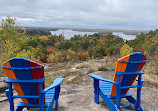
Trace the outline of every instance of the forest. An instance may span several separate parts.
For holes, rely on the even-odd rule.
[[[149,60],[148,67],[146,71],[146,72],[151,74],[158,75],[158,68],[156,68],[158,65],[158,31],[157,29],[146,34],[144,33],[139,34],[134,40],[125,41],[121,38],[111,34],[113,33],[104,34],[106,33],[96,33],[92,35],[83,35],[85,36],[76,35],[69,40],[66,40],[63,35],[55,36],[57,35],[51,35],[50,31],[25,29],[20,29],[20,27],[16,25],[16,19],[8,17],[7,18],[2,20],[1,25],[2,29],[0,29],[0,43],[1,63],[2,63],[9,59],[13,57],[22,57],[30,59],[39,62],[45,63],[49,63],[66,62],[86,61],[90,59],[98,58],[102,58],[106,56],[111,57],[116,57],[118,58],[125,55],[129,54],[133,52],[141,52],[145,54]]]

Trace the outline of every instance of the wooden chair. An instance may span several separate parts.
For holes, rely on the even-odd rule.
[[[109,108],[112,111],[116,111],[121,109],[119,108],[131,107],[131,105],[132,104],[133,104],[135,105],[136,111],[144,111],[140,104],[141,104],[141,90],[143,83],[142,79],[142,74],[144,74],[145,73],[141,70],[146,62],[147,62],[147,60],[146,58],[142,53],[136,52],[121,58],[122,59],[118,59],[117,62],[114,75],[113,81],[105,79],[97,75],[93,74],[90,74],[88,75],[94,79],[94,99],[95,103],[99,104],[99,94],[103,100]],[[136,100],[132,95],[132,94],[128,92],[129,88],[137,88],[137,95]],[[121,98],[125,98],[131,103],[131,104],[122,106],[120,106],[120,104]],[[135,80],[137,76],[138,78],[138,84],[132,86],[132,85]],[[116,104],[111,100],[112,99],[116,99]]]
[[[58,101],[60,90],[60,85],[64,78],[57,78],[52,85],[46,88],[45,89],[44,76],[44,66],[38,63],[24,58],[16,57],[17,58],[13,58],[6,62],[1,65],[3,66],[1,66],[5,73],[8,78],[6,81],[8,84],[9,89],[5,91],[9,101],[10,105],[10,111],[14,111],[14,103],[13,99],[16,98],[21,98],[22,101],[17,105],[16,111],[22,111],[22,110],[25,106],[28,110],[31,108],[40,108],[40,111],[43,111],[45,107],[46,108],[48,109],[45,111],[52,111],[52,106],[53,108],[54,101],[56,101],[56,109],[58,109]],[[13,89],[15,89],[18,95],[13,95]]]

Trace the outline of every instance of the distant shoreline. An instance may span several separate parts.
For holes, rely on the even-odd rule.
[[[115,29],[91,29],[77,28],[64,28],[50,27],[21,27],[19,28],[27,29],[42,30],[52,31],[65,30],[69,30],[81,32],[93,32],[104,33],[108,33],[106,34],[113,32],[122,32],[127,35],[138,35],[139,33],[143,33],[147,34],[150,30],[129,30]],[[2,28],[1,26],[0,29]]]
[[[129,30],[115,29],[91,29],[77,28],[63,28],[59,27],[61,28],[53,27],[20,27],[22,28],[29,29],[46,30],[51,31],[66,30],[71,30],[81,32],[94,32],[103,33],[118,32],[122,32],[127,35],[137,35],[142,32],[146,34],[147,33],[151,30]]]
[[[91,32],[84,30],[85,31],[79,30],[65,29],[61,29],[54,31],[50,31],[51,33],[51,35],[59,35],[57,36],[61,35],[65,35],[63,36],[67,39],[70,39],[76,35],[84,36],[85,35],[92,35],[96,33],[107,33],[105,34],[112,33],[114,35],[118,36],[124,39],[125,40],[131,40],[135,39],[138,34],[140,34],[140,32],[134,32],[136,33],[131,32],[133,33],[129,32],[122,32],[120,31],[116,32],[118,31],[114,32],[116,31],[110,32],[100,32],[94,31],[96,32]]]

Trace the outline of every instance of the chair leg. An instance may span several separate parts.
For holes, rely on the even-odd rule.
[[[16,110],[14,111],[22,111],[24,107],[20,106],[17,106]]]
[[[40,111],[44,111],[43,108],[43,97],[41,91],[42,93],[42,83],[40,83],[39,86],[39,105]]]
[[[55,96],[56,104],[55,107],[57,111],[58,109],[58,101],[60,90],[60,84],[59,86],[55,88]]]
[[[142,75],[139,75],[138,79],[138,83],[139,87],[137,89],[137,96],[136,107],[136,111],[140,111],[141,97],[141,89],[144,81],[141,81]]]
[[[120,104],[121,100],[119,96],[118,99],[116,96],[116,104],[118,109],[120,110]]]
[[[138,87],[137,92],[137,96],[136,107],[136,111],[140,111],[141,98],[141,90],[143,83],[143,81],[140,81],[139,86],[141,87]]]
[[[131,103],[135,105],[136,104],[136,100],[133,96],[129,96],[125,98]],[[145,110],[141,107],[143,106],[140,106],[139,111],[143,111]]]
[[[121,76],[119,76],[118,75],[117,80],[119,83],[120,84],[116,84],[115,86],[116,90],[116,104],[118,109],[120,110],[120,105],[121,97],[120,99],[121,92],[120,88],[121,86],[120,82],[119,81],[121,80]]]
[[[99,104],[99,80],[94,79],[94,84],[93,82],[94,86],[94,102],[97,104]]]
[[[58,109],[58,99],[56,99],[56,106],[55,107],[57,111]]]
[[[127,96],[126,99],[131,103],[135,105],[136,103],[136,99],[132,96]]]
[[[117,107],[115,107],[115,105],[112,100],[102,93],[102,92],[101,90],[100,95],[101,97],[106,104],[109,108],[111,111],[117,111]]]
[[[31,109],[29,108],[31,107],[27,107],[27,110]]]
[[[12,83],[8,83],[9,91],[9,97],[8,95],[9,99],[8,97],[10,104],[10,111],[14,111],[14,102],[12,97],[13,95],[12,87]]]

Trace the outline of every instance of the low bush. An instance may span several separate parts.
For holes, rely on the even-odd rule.
[[[80,61],[84,61],[88,60],[89,56],[88,52],[82,52],[84,53],[79,53],[78,56],[77,56]]]
[[[54,52],[48,56],[47,61],[50,62],[58,62],[60,58],[58,58],[62,55],[61,54],[60,52]]]
[[[48,56],[46,55],[44,55],[40,57],[40,61],[44,63],[47,63]]]

